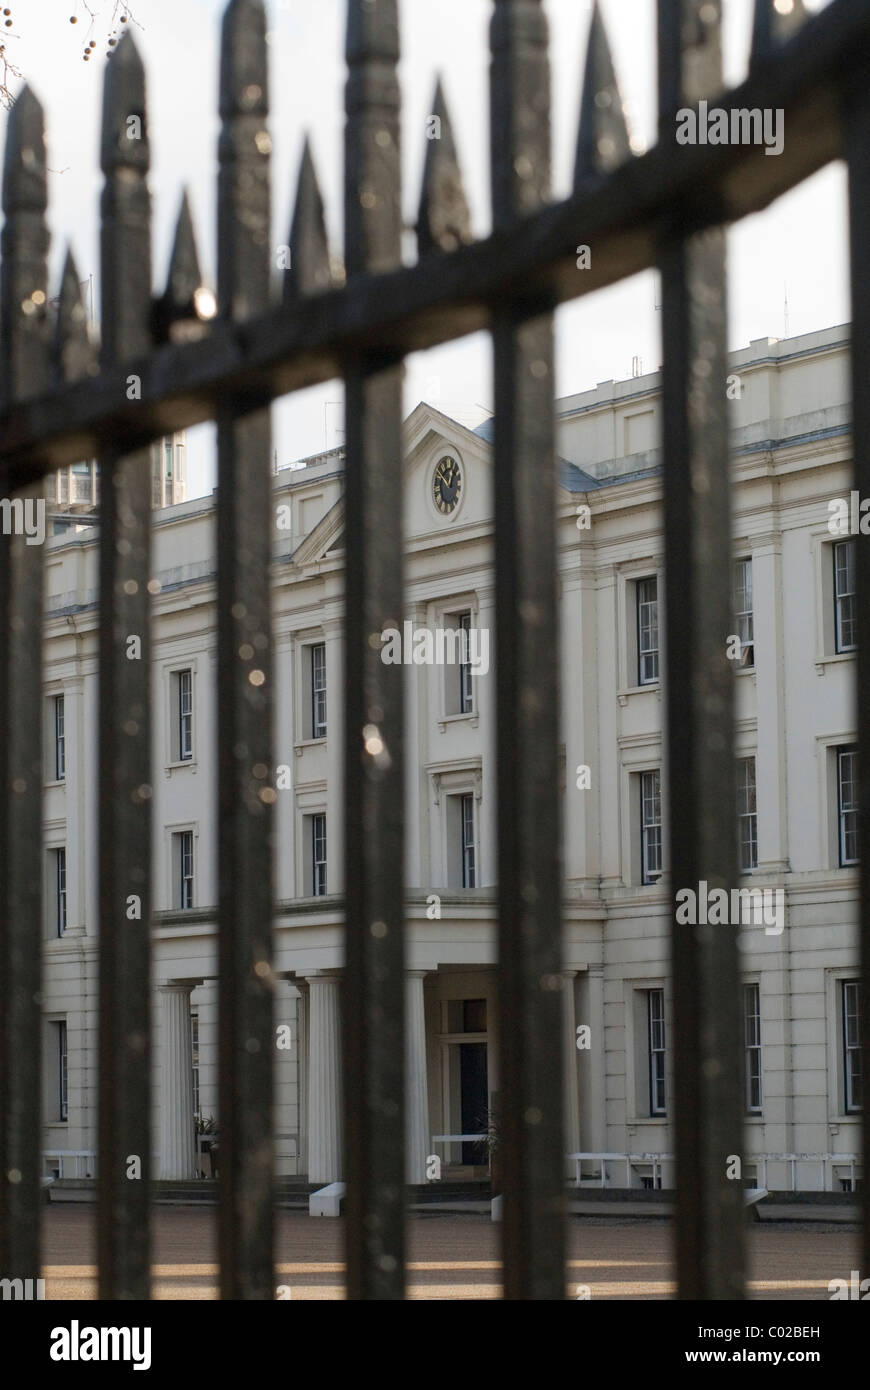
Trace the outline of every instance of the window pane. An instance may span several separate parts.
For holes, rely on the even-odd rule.
[[[463,876],[461,885],[465,888],[475,888],[475,875],[476,871],[475,858],[474,823],[474,799],[472,795],[466,795],[461,798],[462,858]]]
[[[850,540],[834,544],[834,558],[835,630],[837,652],[854,649],[856,638],[854,600],[855,592],[854,573],[855,553],[854,542]]]
[[[738,805],[738,823],[741,872],[747,872],[757,867],[757,815],[755,759],[750,757],[738,761],[737,769]]]
[[[312,890],[314,896],[326,895],[326,814],[317,814],[311,818],[312,830]]]
[[[854,1112],[862,1109],[862,1056],[860,1044],[861,1028],[862,991],[859,981],[844,981],[842,993],[844,1057],[844,1090],[845,1108],[847,1112]]]
[[[192,670],[179,671],[177,676],[178,686],[178,708],[179,742],[178,756],[180,760],[190,760],[192,756]]]
[[[482,1033],[487,1031],[487,999],[467,999],[462,1002],[462,1032]]]
[[[67,925],[67,897],[66,874],[66,856],[65,849],[59,849],[55,851],[56,857],[56,910],[57,934],[61,935]]]
[[[62,695],[55,698],[55,776],[58,781],[65,779],[65,713],[64,698]]]
[[[191,1013],[190,1018],[191,1036],[192,1070],[193,1108],[194,1120],[199,1119],[201,1114],[199,1080],[199,1021],[197,1013]]]
[[[840,845],[840,866],[858,863],[858,818],[857,751],[853,749],[839,749],[838,754],[838,802]]]
[[[468,713],[473,711],[472,681],[470,660],[461,660],[459,667],[460,691],[460,713]],[[458,625],[459,629],[467,634],[471,630],[471,612],[464,612],[459,616]],[[467,644],[461,654],[467,657],[468,649]]]
[[[321,738],[326,736],[326,662],[325,643],[318,643],[310,647],[312,703],[312,738]]]
[[[179,875],[178,900],[178,906],[183,909],[193,907],[193,832],[181,832],[176,837],[178,860],[177,867]]]
[[[752,582],[752,559],[742,559],[735,562],[734,577],[734,608],[738,634],[741,642],[742,666],[754,666],[754,632]]]
[[[757,984],[744,985],[744,1045],[745,1091],[746,1108],[748,1112],[756,1112],[761,1110],[761,1076],[760,990]]]
[[[641,831],[642,853],[642,883],[652,883],[657,881],[662,872],[662,842],[660,776],[659,771],[655,770],[641,774]]]
[[[68,1062],[67,1039],[67,1025],[65,1021],[57,1023],[58,1037],[58,1053],[59,1119],[68,1120]]]
[[[653,1115],[665,1113],[665,1041],[664,1000],[663,989],[648,990],[649,1050],[650,1082],[650,1111]]]
[[[637,581],[638,665],[638,684],[645,684],[657,680],[659,675],[658,654],[657,578],[652,577]]]

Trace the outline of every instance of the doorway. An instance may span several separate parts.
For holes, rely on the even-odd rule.
[[[487,1127],[488,1094],[487,1044],[483,1042],[459,1043],[460,1065],[460,1084],[461,1130],[463,1134],[484,1133]],[[462,1147],[462,1165],[484,1165],[487,1161],[485,1145],[481,1142],[463,1142]]]

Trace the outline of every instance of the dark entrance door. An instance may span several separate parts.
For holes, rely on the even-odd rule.
[[[487,1064],[487,1044],[482,1042],[460,1044],[461,1133],[484,1133],[487,1127],[486,1122],[488,1105]],[[483,1165],[486,1161],[486,1150],[483,1143],[462,1143],[462,1164],[467,1165]]]

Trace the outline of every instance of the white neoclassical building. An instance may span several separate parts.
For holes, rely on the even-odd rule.
[[[740,781],[740,885],[785,890],[782,931],[751,924],[743,933],[746,1154],[856,1154],[862,1100],[857,1018],[853,541],[830,530],[828,502],[850,492],[847,326],[782,341],[763,339],[732,355],[736,718]],[[662,542],[659,377],[651,373],[557,400],[562,657],[561,741],[563,746],[566,1153],[670,1153],[672,1096],[666,826],[661,672]],[[276,1026],[278,1172],[324,1183],[341,1177],[340,1040],[342,846],[341,731],[344,534],[341,451],[335,449],[275,475],[276,793],[277,797]],[[495,1004],[496,904],[495,653],[469,643],[467,663],[407,663],[407,821],[408,1177],[422,1182],[430,1152],[459,1172],[481,1157],[475,1148],[435,1137],[480,1132],[499,1084]],[[194,1115],[217,1118],[215,574],[213,498],[169,506],[154,513],[154,837],[155,1175],[183,1179],[195,1170]],[[97,899],[96,863],[97,533],[85,530],[49,540],[45,686],[45,1153],[96,1149]],[[465,628],[494,637],[491,421],[483,414],[419,404],[406,420],[406,620],[414,633]],[[828,1162],[825,1182],[838,1191],[853,1175],[848,1161]],[[822,1186],[822,1164],[799,1164],[798,1186]],[[786,1163],[766,1174],[769,1187],[788,1187]],[[637,1161],[631,1181],[649,1185],[651,1167]],[[597,1180],[598,1160],[586,1161],[583,1176]]]

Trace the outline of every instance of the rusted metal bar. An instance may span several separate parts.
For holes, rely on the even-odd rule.
[[[270,412],[267,405],[240,418],[237,399],[230,394],[218,412],[217,592],[218,616],[219,1107],[221,1130],[219,1242],[223,1299],[273,1299],[273,1197],[274,1147],[272,1124],[274,1046],[272,946],[273,879],[272,858],[272,730],[273,696],[270,560],[273,527]],[[265,310],[269,302],[270,210],[267,62],[263,0],[231,0],[224,17],[221,54],[218,222],[218,295],[220,316],[233,325]]]
[[[495,494],[498,889],[499,948],[500,1120],[504,1133],[503,1293],[506,1299],[562,1299],[565,1291],[562,1185],[561,845],[558,754],[559,658],[556,588],[553,324],[546,301],[538,303],[538,315],[520,324],[511,299],[493,313],[495,406],[494,469]],[[492,201],[496,228],[507,229],[518,216],[535,210],[550,194],[550,100],[546,18],[539,0],[498,0],[491,24]]]
[[[731,596],[731,526],[727,404],[725,237],[721,229],[688,236],[682,210],[663,231],[660,252],[663,305],[663,424],[666,611],[666,665],[671,885],[699,892],[699,882],[730,890],[737,882],[735,778],[733,755],[733,675],[726,642],[733,627]],[[667,1108],[674,1124],[677,1171],[676,1242],[679,1297],[695,1299],[734,1299],[743,1295],[742,1186],[732,1161],[742,1155],[738,927],[681,924],[674,913],[671,931],[674,1037],[673,1097]],[[675,152],[675,111],[718,90],[721,75],[720,0],[659,0],[660,142]]]
[[[345,804],[346,974],[343,997],[347,1289],[350,1299],[396,1300],[404,1297],[404,979],[403,668],[382,663],[380,633],[400,624],[403,608],[402,366],[387,355],[363,352],[346,360],[346,489]],[[345,166],[345,256],[348,278],[391,269],[400,262],[401,237],[400,104],[396,70],[399,54],[397,0],[348,0]]]
[[[110,447],[101,454],[98,794],[99,1010],[98,1234],[100,1299],[148,1299],[150,1286],[151,1060],[150,920],[151,916],[151,703],[150,578],[151,483],[149,450],[126,454]],[[150,348],[151,282],[150,198],[147,187],[149,154],[143,66],[131,34],[127,34],[105,69],[101,163],[106,178],[101,203],[102,358],[105,364],[118,365],[145,354]],[[130,377],[126,390],[136,392],[135,376]]]
[[[42,765],[42,648],[44,504],[41,485],[33,484],[13,498],[4,489],[4,534],[0,534],[0,616],[5,645],[0,672],[0,737],[3,741],[0,826],[0,1105],[0,1270],[9,1278],[36,1278],[40,1275],[39,1248],[42,1111],[41,943],[43,934]],[[5,402],[22,399],[46,388],[50,353],[46,314],[48,232],[46,225],[46,167],[42,108],[28,87],[18,97],[10,117],[3,173],[2,270],[0,274],[0,384]]]
[[[344,358],[368,350],[400,357],[489,326],[491,308],[519,289],[528,289],[532,314],[539,295],[557,305],[656,265],[659,227],[679,207],[687,208],[698,230],[755,213],[842,153],[842,132],[837,90],[855,52],[870,45],[870,10],[862,0],[835,0],[808,21],[788,44],[788,61],[770,58],[746,82],[721,97],[730,108],[782,108],[788,137],[781,155],[768,159],[762,146],[745,144],[684,146],[675,160],[673,146],[658,146],[602,179],[597,178],[564,202],[538,209],[513,228],[430,261],[378,275],[358,275],[344,288],[295,307],[292,316],[277,307],[246,324],[214,323],[207,342],[166,346],[136,364],[143,394],[135,406],[126,399],[125,372],[111,372],[30,405],[14,406],[0,421],[0,459],[14,467],[12,486],[98,451],[101,439],[137,447],[165,433],[211,419],[227,393],[246,398],[253,409],[275,396],[339,376]],[[581,276],[576,269],[577,228],[597,253]]]

